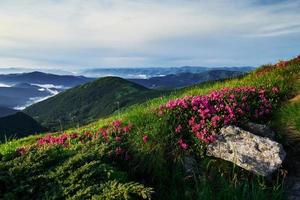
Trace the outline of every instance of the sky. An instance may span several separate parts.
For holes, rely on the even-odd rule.
[[[289,1],[271,0],[217,0],[211,1],[203,0],[48,0],[0,0],[0,68],[13,67],[20,67],[56,69],[66,70],[99,67],[154,67],[199,66],[217,67],[224,66],[256,66],[294,57],[300,54],[300,0]]]

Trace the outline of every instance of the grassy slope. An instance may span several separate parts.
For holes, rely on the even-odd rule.
[[[175,91],[170,95],[159,98],[154,99],[140,105],[136,105],[128,108],[118,115],[115,115],[109,118],[104,119],[100,119],[100,120],[87,126],[81,128],[80,130],[89,130],[96,129],[102,126],[108,122],[117,119],[122,119],[136,124],[137,121],[142,121],[146,120],[150,118],[151,119],[153,115],[152,111],[156,108],[165,103],[169,100],[186,96],[197,95],[201,95],[206,94],[212,91],[220,89],[226,87],[232,88],[242,86],[251,86],[271,88],[277,86],[281,88],[282,92],[287,92],[291,94],[296,90],[296,86],[294,81],[298,72],[299,74],[299,63],[296,67],[296,65],[290,66],[286,69],[276,70],[271,71],[263,75],[257,77],[257,73],[260,69],[256,71],[249,73],[247,76],[224,81],[208,82],[201,84],[196,85],[179,90]]]
[[[285,151],[286,149],[287,156],[284,163],[284,167],[288,172],[288,174],[285,183],[285,190],[288,196],[292,199],[297,199],[299,193],[296,188],[300,181],[300,75],[299,73],[295,83],[295,92],[292,98],[284,103],[281,108],[276,111],[273,116],[271,123],[272,128],[279,134],[280,139],[284,145]]]
[[[100,120],[83,127],[69,130],[69,132],[78,131],[78,132],[91,131],[95,131],[109,122],[115,119],[119,119],[134,124],[134,128],[129,138],[130,148],[135,154],[136,159],[132,169],[131,173],[138,173],[134,177],[140,174],[151,175],[152,182],[155,186],[155,180],[163,180],[166,178],[176,179],[176,175],[170,174],[165,170],[166,160],[164,153],[166,148],[166,131],[164,122],[159,119],[154,112],[157,107],[171,99],[188,95],[196,95],[205,94],[213,90],[220,89],[224,87],[253,86],[271,88],[278,85],[281,89],[282,93],[287,94],[287,99],[297,91],[296,78],[300,71],[300,63],[298,62],[281,69],[267,70],[267,73],[259,75],[261,71],[268,68],[259,69],[242,78],[235,79],[219,82],[213,82],[202,84],[176,91],[170,95],[161,98],[157,98],[140,105],[135,105],[128,108],[117,114],[105,119]],[[197,193],[198,197],[206,198],[210,195],[215,195],[215,199],[231,199],[233,194],[236,198],[257,199],[261,199],[270,198],[270,194],[266,194],[266,188],[261,188],[261,183],[254,181],[250,182],[246,181],[236,187],[233,186],[221,178],[218,179],[220,183],[218,193],[212,194],[212,190],[215,186],[201,182],[197,187],[201,188]],[[32,135],[31,137],[9,142],[0,146],[0,151],[2,155],[8,154],[16,149],[16,147],[32,143],[36,139]],[[177,199],[186,194],[181,194],[186,190],[179,188],[184,186],[175,184],[178,182],[168,180],[171,185],[166,186],[169,188],[154,188],[159,191],[172,192],[169,198]],[[146,133],[151,138],[155,138],[153,144],[150,139],[148,146],[144,144],[141,139]],[[271,191],[271,198],[281,198],[275,197],[277,193]],[[218,166],[223,166],[222,164],[218,165],[217,161],[213,161]],[[80,144],[78,147],[74,147],[77,152],[76,148],[80,149]],[[165,196],[159,196],[157,197],[164,198]],[[233,180],[237,179],[233,177]]]
[[[85,124],[105,116],[109,115],[119,108],[134,104],[139,103],[158,96],[162,93],[157,91],[148,89],[120,78],[114,77],[106,77],[71,89],[61,93],[51,98],[39,103],[33,105],[24,110],[25,113],[31,116],[44,126],[57,130],[65,129],[67,127]]]
[[[169,100],[189,95],[201,95],[209,93],[211,91],[218,90],[225,87],[253,86],[260,87],[266,87],[270,88],[274,86],[279,86],[282,91],[288,91],[289,95],[295,94],[296,91],[299,90],[299,85],[295,84],[295,79],[296,80],[300,70],[300,64],[298,63],[295,65],[288,66],[286,69],[274,70],[260,76],[257,76],[258,72],[263,68],[267,68],[269,66],[263,66],[255,71],[251,72],[244,77],[231,79],[224,81],[220,81],[208,82],[196,85],[175,91],[168,95],[150,100],[142,104],[134,105],[126,108],[121,112],[108,117],[78,128],[70,128],[67,132],[79,131],[80,132],[96,130],[110,122],[116,119],[121,119],[135,124],[143,130],[151,129],[151,124],[155,125],[157,117],[152,111]],[[10,152],[19,146],[32,143],[38,136],[32,136],[19,140],[13,140],[1,145],[0,146],[0,153]]]

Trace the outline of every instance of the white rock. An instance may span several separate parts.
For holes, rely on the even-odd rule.
[[[256,174],[264,176],[268,176],[269,175],[281,166],[286,154],[283,149],[282,145],[265,137],[261,137],[253,134],[238,127],[232,126],[229,126],[221,128],[219,137],[216,141],[208,145],[207,152],[207,156],[212,156],[226,160],[236,164],[236,165],[241,167]]]

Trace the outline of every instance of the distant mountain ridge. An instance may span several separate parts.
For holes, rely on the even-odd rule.
[[[57,75],[35,71],[33,72],[25,73],[0,75],[0,83],[13,84],[21,83],[40,84],[51,84],[61,86],[69,87],[73,87],[87,82],[93,80],[92,78],[88,78],[83,76],[63,75]]]
[[[190,72],[167,75],[162,77],[154,77],[147,79],[127,79],[129,80],[136,83],[144,86],[148,88],[157,89],[171,89],[180,88],[207,81],[211,81],[230,78],[236,77],[244,74],[245,72],[238,71],[216,70],[210,70],[205,72],[197,73],[188,73]]]
[[[66,70],[60,69],[45,69],[42,67],[37,70],[38,69],[29,68],[25,67],[1,67],[0,70],[0,74],[4,75],[7,74],[14,74],[19,73],[17,74],[24,73],[28,73],[32,72],[37,71],[45,73],[49,73],[59,75],[73,75],[75,76],[76,74],[72,72]]]
[[[238,67],[220,67],[212,68],[208,67],[190,66],[185,66],[181,67],[170,67],[158,68],[154,67],[142,68],[97,68],[87,69],[80,72],[80,73],[90,77],[99,77],[112,76],[116,76],[128,79],[144,79],[153,77],[164,76],[173,74],[186,73],[199,73],[207,71],[216,70],[237,71],[246,72],[256,69],[253,67],[248,66]]]
[[[10,74],[0,74],[0,106],[8,108],[22,109],[32,104],[50,97],[57,94],[65,89],[89,82],[94,79],[81,76],[63,75],[59,75],[51,74],[40,72],[35,71],[35,72],[24,73]]]

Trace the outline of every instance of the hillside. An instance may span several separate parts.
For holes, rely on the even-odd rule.
[[[202,82],[211,81],[236,77],[241,75],[245,73],[240,71],[220,70],[209,70],[204,72],[198,73],[181,73],[168,75],[160,77],[154,77],[147,79],[128,79],[131,81],[144,86],[145,87],[155,89],[172,89],[185,87],[200,83]]]
[[[0,142],[4,141],[5,140],[10,140],[14,138],[19,138],[38,133],[44,132],[46,129],[42,127],[33,119],[29,116],[21,112],[17,112],[17,113],[4,117],[0,117]]]
[[[80,125],[111,114],[115,111],[126,106],[132,105],[136,103],[140,103],[147,100],[162,94],[162,93],[154,90],[150,90],[144,87],[117,77],[107,77],[105,78],[101,78],[95,81],[70,89],[42,102],[33,105],[24,110],[25,113],[31,116],[43,125],[43,126],[55,129],[65,128],[71,125]]]
[[[275,141],[282,142],[288,133],[285,127],[290,127],[294,135],[299,134],[297,111],[299,104],[288,101],[299,93],[300,57],[297,58],[271,65],[263,66],[243,77],[223,81],[209,82],[182,89],[160,98],[156,98],[141,104],[126,108],[120,112],[81,127],[74,127],[66,132],[35,136],[8,142],[0,146],[1,159],[0,164],[0,198],[5,199],[68,199],[166,199],[182,200],[199,199],[215,199],[220,200],[243,199],[249,200],[286,199],[284,192],[286,188],[285,178],[289,175],[291,168],[280,168],[267,177],[253,173],[224,160],[210,156],[206,154],[207,147],[218,139],[220,129],[227,125],[241,126],[250,121],[263,124],[271,124],[275,132]],[[296,155],[290,154],[290,150],[296,147],[285,144],[289,167],[297,162]],[[261,155],[264,151],[254,146]],[[143,91],[148,89],[141,87]]]

